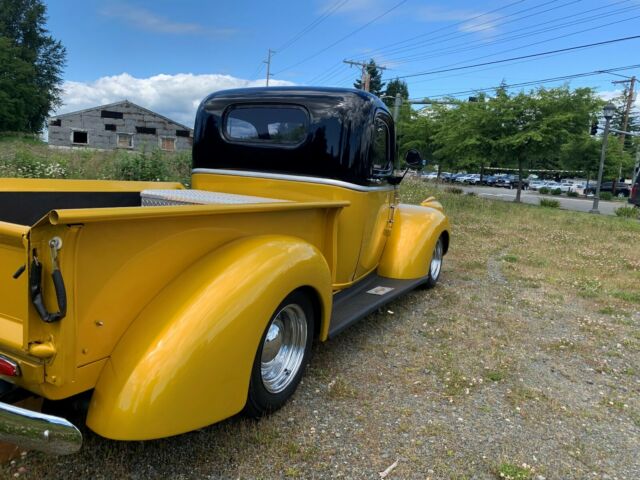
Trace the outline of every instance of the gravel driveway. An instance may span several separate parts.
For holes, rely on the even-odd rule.
[[[432,290],[416,291],[372,315],[326,344],[316,345],[310,368],[294,399],[281,410],[258,422],[237,418],[174,438],[148,442],[112,442],[88,433],[81,453],[61,458],[31,453],[0,470],[5,478],[177,478],[304,478],[397,479],[640,479],[640,295],[632,289],[640,283],[640,260],[637,248],[640,228],[619,219],[587,216],[577,223],[569,212],[544,212],[540,209],[446,194],[442,198],[454,222],[453,241],[440,283]],[[403,193],[412,202],[429,194],[417,186]],[[614,260],[625,269],[620,276],[604,267]],[[601,242],[602,249],[592,250],[592,241]],[[595,233],[585,238],[582,228]]]

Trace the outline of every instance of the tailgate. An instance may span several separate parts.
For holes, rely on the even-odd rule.
[[[28,263],[28,239],[29,227],[4,222],[0,222],[0,345],[16,350],[22,349],[24,342],[24,325],[27,321],[29,304],[28,293],[28,275],[26,271],[17,278],[13,278],[15,274]]]

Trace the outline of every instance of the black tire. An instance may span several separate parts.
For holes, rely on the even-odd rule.
[[[420,286],[424,289],[429,289],[435,287],[440,277],[442,268],[442,263],[444,255],[444,243],[443,236],[440,236],[435,246],[431,261],[429,266],[428,275],[427,281]],[[436,269],[433,268],[434,261],[439,254],[440,263],[439,267]]]
[[[315,320],[312,302],[308,295],[299,290],[291,293],[282,301],[273,314],[261,338],[253,364],[247,401],[244,412],[248,417],[259,418],[282,407],[294,393],[300,382],[311,356]],[[263,352],[268,334],[276,319],[280,320],[279,315],[284,315],[290,307],[303,312],[306,325],[306,338],[304,342],[304,351],[301,362],[294,372],[290,372],[291,378],[286,380],[287,384],[282,390],[271,391],[263,378]]]

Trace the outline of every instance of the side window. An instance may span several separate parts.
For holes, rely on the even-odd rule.
[[[388,126],[379,116],[375,121],[374,130],[372,149],[372,165],[374,175],[387,174],[391,168],[390,141],[390,136]]]

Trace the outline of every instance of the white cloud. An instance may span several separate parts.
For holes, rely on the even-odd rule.
[[[334,14],[338,14],[350,17],[351,21],[362,22],[370,20],[388,10],[396,4],[399,0],[349,0],[345,2],[342,0],[320,0],[319,5],[318,14],[320,15],[332,10]],[[389,14],[396,15],[402,10],[406,13],[407,9],[400,9]],[[332,9],[337,6],[339,7],[334,10]]]
[[[624,94],[624,90],[606,90],[597,93],[602,99],[606,101],[610,101],[614,99],[619,98]],[[640,109],[640,95],[634,95],[634,99],[633,108],[637,108]]]
[[[127,99],[141,106],[166,116],[189,127],[193,126],[196,109],[203,98],[214,91],[233,88],[264,86],[265,80],[248,80],[220,74],[207,74],[197,75],[185,73],[173,75],[161,74],[146,78],[137,78],[125,73],[119,75],[102,77],[91,83],[68,81],[63,84],[62,105],[54,114],[61,114],[111,103]],[[293,85],[290,81],[270,80],[270,85]]]
[[[141,8],[119,3],[115,3],[103,8],[100,12],[102,15],[118,19],[138,29],[159,33],[164,33],[180,35],[228,35],[236,32],[232,29],[226,28],[216,28],[206,27],[197,23],[187,23],[174,21],[156,14],[148,10]]]
[[[458,30],[465,32],[481,32],[490,33],[497,29],[501,16],[493,14],[482,14],[476,11],[455,9],[451,10],[440,7],[432,6],[428,6],[420,9],[418,13],[421,19],[428,22],[465,22],[458,26]]]

